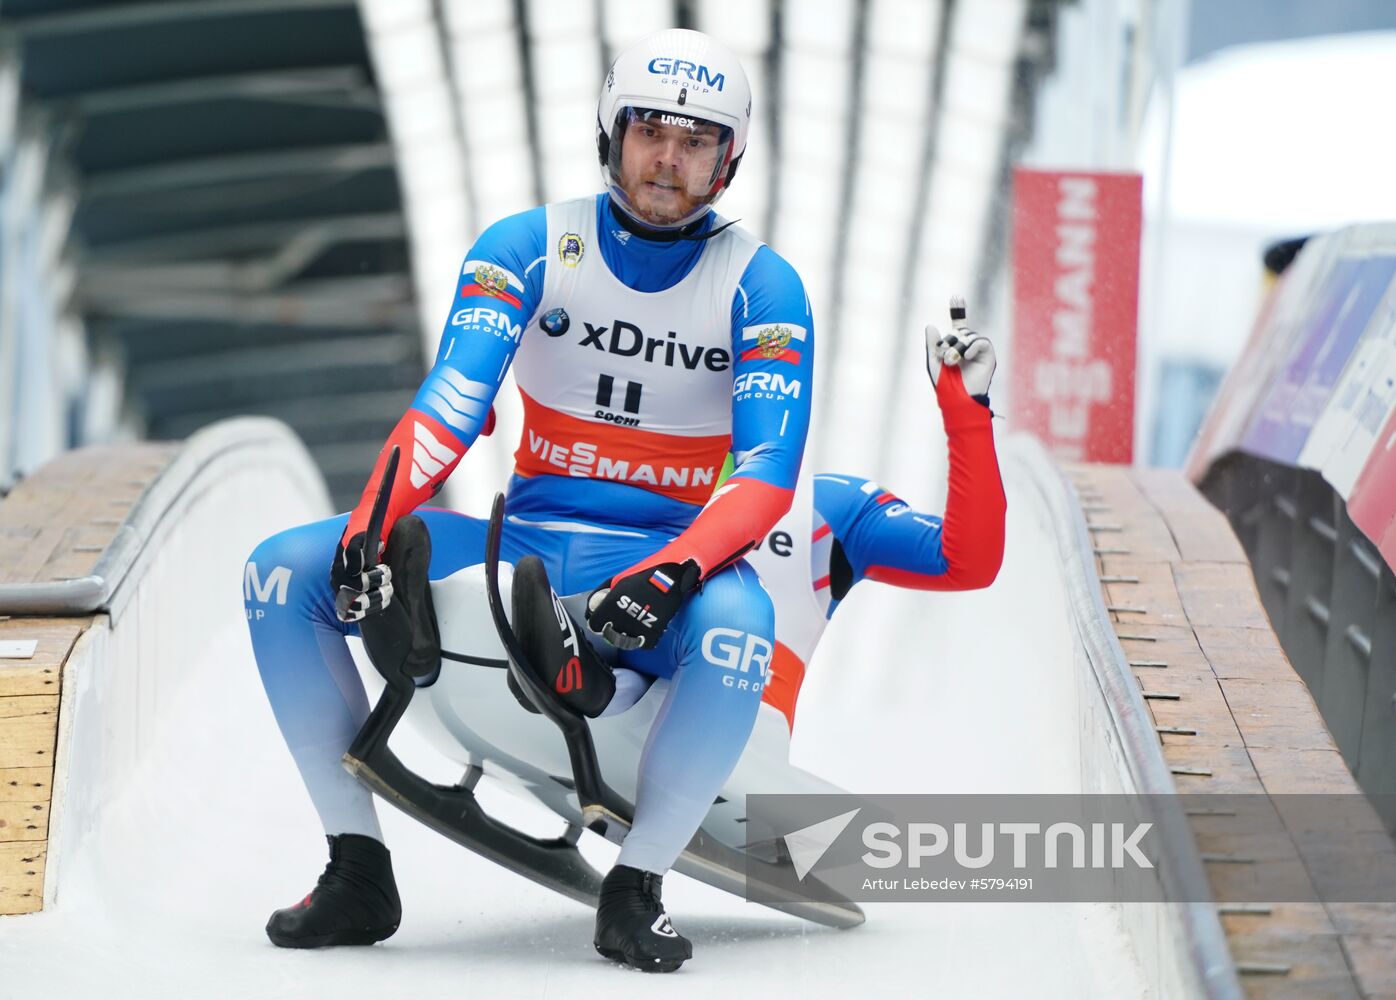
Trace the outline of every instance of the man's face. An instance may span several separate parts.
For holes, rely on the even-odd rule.
[[[671,224],[691,214],[707,196],[722,144],[721,130],[715,125],[671,113],[652,113],[642,117],[633,115],[627,125],[622,147],[621,184],[634,211],[644,219],[658,225]]]

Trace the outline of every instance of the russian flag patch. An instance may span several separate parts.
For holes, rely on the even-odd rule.
[[[659,570],[655,570],[652,575],[649,582],[662,593],[668,593],[675,582]]]

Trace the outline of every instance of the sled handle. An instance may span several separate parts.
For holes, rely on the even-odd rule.
[[[366,568],[378,564],[382,551],[376,547],[385,542],[381,537],[391,492],[400,458],[400,447],[393,444],[379,482],[374,502],[364,536],[361,565]],[[370,539],[374,547],[370,549]]]

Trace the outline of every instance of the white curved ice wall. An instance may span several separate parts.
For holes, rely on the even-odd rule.
[[[190,438],[180,455],[151,488],[160,509],[135,512],[148,522],[142,543],[92,627],[81,636],[64,669],[45,905],[61,902],[65,868],[73,857],[100,850],[105,817],[139,783],[147,753],[158,739],[170,707],[185,686],[200,683],[199,666],[207,663],[206,646],[229,625],[230,609],[240,609],[244,561],[258,542],[281,528],[329,515],[330,506],[323,480],[300,441],[283,425],[271,420],[247,419],[221,423]]]
[[[545,995],[537,963],[560,993],[583,985],[626,993],[632,981],[585,955],[586,914],[384,810],[411,920],[386,948],[337,955],[303,982],[302,956],[271,949],[256,930],[269,904],[288,904],[319,868],[314,821],[260,692],[239,613],[243,559],[262,536],[329,512],[310,458],[284,431],[261,421],[215,428],[189,444],[207,451],[171,502],[109,607],[76,648],[65,677],[61,769],[56,788],[49,911],[0,936],[0,961],[17,985],[54,988],[81,976],[105,982],[106,995],[161,995],[137,978],[111,983],[111,971],[161,953],[173,996],[217,965],[231,988],[321,996],[328,989],[410,981],[416,996],[453,995],[464,968],[477,988]],[[1036,446],[1011,441],[1002,451],[1010,503],[1008,556],[998,585],[973,595],[923,595],[870,587],[842,610],[812,672],[794,743],[796,762],[856,791],[1160,791],[1169,779],[1100,600],[1083,519],[1061,476]],[[762,912],[694,883],[675,881],[666,897],[712,958],[667,984],[674,994],[708,993],[721,969],[741,983],[804,997],[904,991],[934,983],[987,996],[1072,995],[1088,985],[1118,995],[1234,997],[1235,981],[1212,909],[1201,905],[969,904],[952,907],[874,904],[867,927],[831,936]],[[922,951],[944,965],[935,978],[918,980]],[[891,634],[881,625],[900,607],[913,625]],[[181,943],[177,960],[157,943],[172,935]],[[792,949],[791,933],[820,947]],[[593,854],[609,847],[586,838]]]

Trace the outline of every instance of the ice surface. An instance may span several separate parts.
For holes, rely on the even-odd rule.
[[[41,915],[0,919],[0,998],[21,997],[407,997],[414,998],[629,996],[826,996],[1123,997],[1144,995],[1141,975],[1114,910],[1106,904],[870,904],[866,925],[849,931],[830,931],[756,906],[674,874],[665,881],[665,902],[678,927],[694,941],[696,957],[677,974],[660,978],[620,969],[594,954],[591,912],[460,849],[388,807],[381,808],[405,909],[402,927],[391,940],[371,948],[295,952],[273,948],[261,930],[272,908],[293,904],[312,887],[327,855],[318,825],[262,694],[239,611],[234,607],[225,628],[211,639],[154,741],[155,750],[107,817],[98,848],[64,861],[58,905]],[[1027,491],[1009,479],[1009,554],[999,582],[988,592],[960,595],[916,594],[862,586],[839,613],[806,683],[794,745],[795,762],[857,792],[1072,791],[1079,787],[1072,641],[1051,538]],[[541,831],[547,826],[485,781],[486,803]],[[616,849],[588,833],[582,848],[597,865],[608,865]]]

